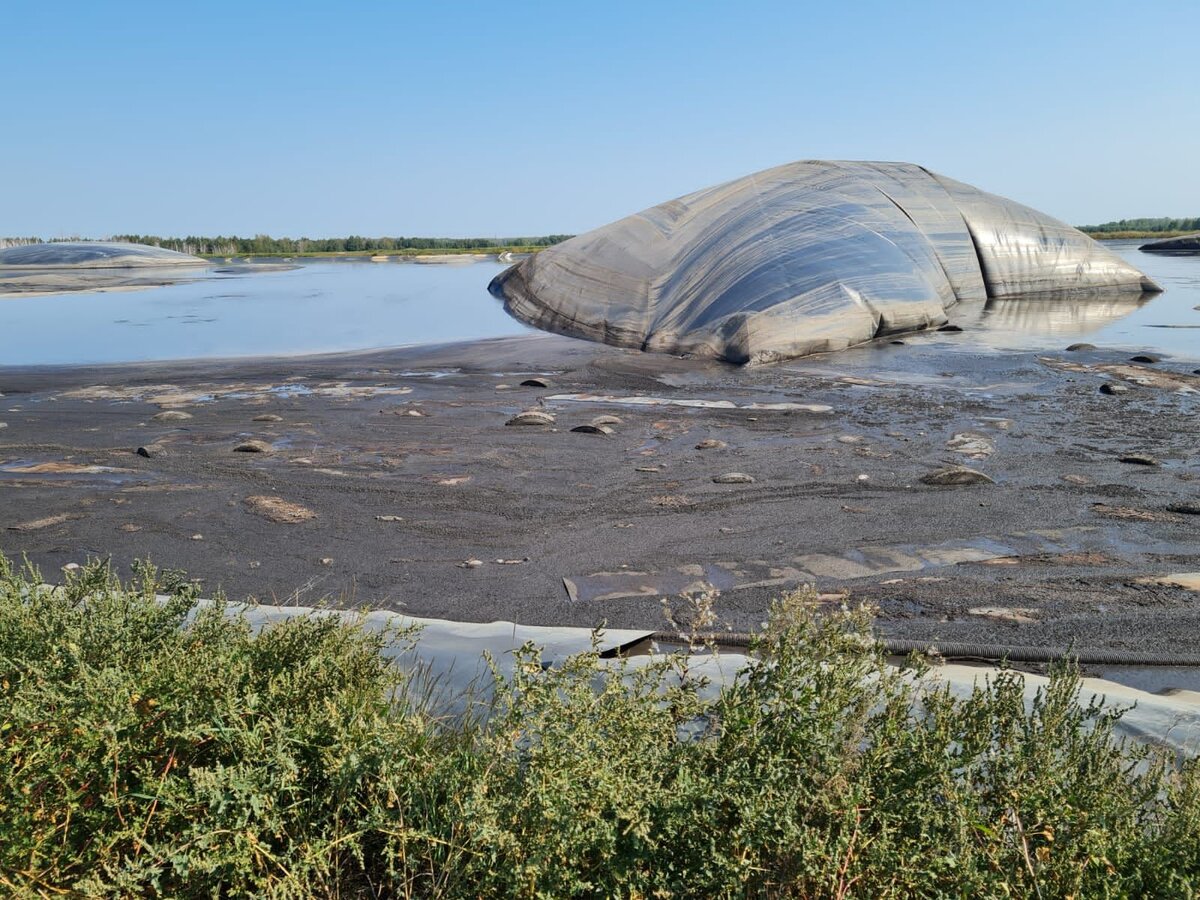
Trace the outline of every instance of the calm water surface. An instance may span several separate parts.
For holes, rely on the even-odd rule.
[[[504,266],[488,262],[455,264],[373,263],[365,262],[308,262],[291,269],[253,272],[253,266],[233,267],[229,273],[211,269],[197,281],[133,291],[73,293],[24,298],[0,298],[0,365],[70,364],[316,353],[408,345],[519,334],[530,330],[507,315],[485,287]]]
[[[211,270],[198,281],[135,291],[66,294],[0,299],[0,365],[74,364],[330,352],[514,335],[530,331],[506,315],[485,287],[503,266],[487,262],[447,265],[352,262],[311,262],[286,271]],[[1167,257],[1141,253],[1136,242],[1113,242],[1110,247],[1158,281],[1167,291],[1142,302],[1129,297],[1081,303],[1029,300],[956,307],[950,318],[966,329],[960,335],[928,335],[921,338],[961,349],[1056,349],[1080,340],[1102,347],[1156,351],[1189,360],[1200,357],[1200,257]]]

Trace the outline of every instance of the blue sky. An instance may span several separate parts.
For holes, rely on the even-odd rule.
[[[0,235],[225,234],[508,235],[582,231],[688,191],[797,158],[905,159],[1018,200],[1075,223],[1148,215],[1200,216],[1200,92],[1197,88],[1200,6],[1195,0],[977,3],[626,2],[556,3],[242,3],[12,2],[1,12]]]

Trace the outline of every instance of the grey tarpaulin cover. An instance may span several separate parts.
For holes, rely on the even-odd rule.
[[[129,268],[151,266],[174,266],[205,265],[206,261],[197,257],[160,247],[119,242],[81,241],[57,241],[16,246],[0,249],[0,268],[8,267],[24,269],[39,268]]]
[[[847,347],[886,334],[930,328],[947,322],[946,311],[956,303],[1073,291],[1139,292],[1159,290],[1148,277],[1076,229],[1028,207],[906,163],[803,161],[781,166],[664,203],[539,252],[496,277],[489,288],[515,318],[542,329],[626,347],[719,358],[738,363],[763,362]]]

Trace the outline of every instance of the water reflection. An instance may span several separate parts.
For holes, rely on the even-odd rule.
[[[954,323],[965,328],[979,328],[979,340],[991,344],[1007,344],[1013,337],[1035,335],[1041,338],[1066,338],[1092,335],[1122,318],[1138,310],[1161,295],[1157,293],[1130,294],[1094,293],[1038,296],[990,300],[983,304],[965,304],[953,310],[951,317]]]

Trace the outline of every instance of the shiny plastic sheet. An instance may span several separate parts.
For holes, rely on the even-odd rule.
[[[719,358],[738,363],[763,362],[848,347],[884,335],[935,327],[947,321],[946,311],[957,303],[1052,292],[1099,290],[1136,293],[1158,289],[1146,276],[1075,229],[1034,210],[905,163],[807,161],[789,164],[667,202],[540,252],[499,275],[489,287],[513,316],[537,328],[626,347]]]
[[[0,268],[29,269],[122,268],[152,266],[174,266],[205,265],[206,261],[197,257],[160,247],[118,242],[64,241],[22,245],[0,249]]]

